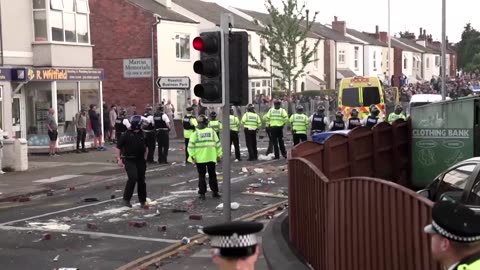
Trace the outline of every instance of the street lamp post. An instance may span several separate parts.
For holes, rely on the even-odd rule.
[[[447,69],[446,64],[446,55],[447,51],[446,50],[447,46],[446,41],[446,0],[442,0],[442,75],[442,81],[441,88],[442,100],[446,100],[446,73]]]
[[[154,14],[155,21],[152,25],[151,48],[152,49],[151,54],[151,73],[152,93],[152,105],[154,108],[155,104],[155,89],[156,91],[155,82],[155,47],[156,49],[155,42],[155,34],[157,27],[158,23],[159,25],[161,21],[161,16],[156,14]],[[161,91],[160,89],[159,98],[161,104]]]

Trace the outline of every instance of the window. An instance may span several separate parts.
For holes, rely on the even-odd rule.
[[[248,35],[248,49],[249,53],[252,53],[251,39],[251,35]]]
[[[426,59],[426,68],[428,69],[430,65],[430,59],[428,56]]]
[[[376,71],[377,69],[376,51],[374,51],[373,54],[373,70]]]
[[[438,67],[440,66],[440,56],[435,56],[435,66]]]
[[[404,69],[407,69],[407,63],[408,65],[407,60],[405,57],[404,61],[403,65],[404,63]]]
[[[345,106],[354,107],[358,107],[360,106],[359,97],[359,89],[357,88],[345,88],[344,90],[343,88],[342,99],[342,104]]]
[[[260,57],[262,66],[265,67],[266,65],[266,58],[264,54],[265,42],[265,41],[262,37],[260,40]]]
[[[453,187],[457,189],[464,189],[467,183],[468,178],[472,173],[475,168],[475,165],[465,165],[460,167],[459,167],[448,172],[444,175],[443,180],[444,184],[448,184]]]
[[[251,87],[255,87],[255,82],[251,82]]]
[[[267,80],[262,80],[262,87],[263,87],[267,86]]]
[[[345,64],[345,52],[344,50],[340,50],[339,53],[339,59],[338,59],[340,64]]]
[[[296,55],[297,50],[296,45],[293,49],[293,57],[292,55],[293,59],[293,65],[296,66],[297,64],[297,53]]]
[[[379,104],[381,100],[380,99],[380,92],[378,87],[365,87],[361,90],[363,90],[363,106],[369,106],[373,104]]]
[[[318,50],[315,50],[314,53],[314,66],[317,70],[318,69],[319,63],[318,54]]]
[[[177,34],[175,38],[176,40],[176,57],[177,59],[188,60],[190,59],[190,36],[185,34]]]
[[[87,44],[90,42],[89,37],[89,9],[88,0],[33,0],[33,9],[34,29],[35,41],[49,41]],[[50,34],[47,26],[48,22],[50,25]]]
[[[359,48],[360,47],[356,46],[354,48],[354,67],[355,69],[359,69]]]

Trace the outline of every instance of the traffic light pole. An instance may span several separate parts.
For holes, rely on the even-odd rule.
[[[230,136],[230,117],[229,119],[230,111],[230,84],[229,61],[229,42],[230,26],[233,26],[233,18],[231,14],[221,14],[221,23],[220,27],[222,31],[222,72],[223,88],[222,90],[224,99],[224,103],[222,117],[223,126],[221,138],[223,157],[222,163],[223,179],[223,209],[226,222],[230,222],[232,220],[231,213],[231,180],[230,155],[231,151]]]

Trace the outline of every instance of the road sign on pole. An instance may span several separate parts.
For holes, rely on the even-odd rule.
[[[163,89],[190,89],[191,83],[191,82],[190,78],[185,76],[181,77],[176,76],[178,77],[160,77],[156,80],[156,84],[158,88]]]

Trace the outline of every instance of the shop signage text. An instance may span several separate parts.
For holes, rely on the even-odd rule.
[[[147,58],[138,58],[134,59],[124,59],[123,62],[123,66],[124,78],[150,78],[152,75],[151,69],[152,67],[151,63],[151,59]]]
[[[188,77],[159,77],[156,82],[158,88],[163,89],[190,89],[190,78]]]
[[[412,133],[414,138],[440,138],[438,139],[447,138],[453,138],[466,139],[470,138],[470,130],[468,129],[413,129]]]
[[[71,81],[80,80],[103,80],[104,76],[104,71],[100,69],[66,69],[44,68],[39,69],[28,69],[28,79],[31,81],[58,81],[73,80]]]
[[[12,77],[11,69],[7,68],[0,68],[0,81],[10,81]]]

